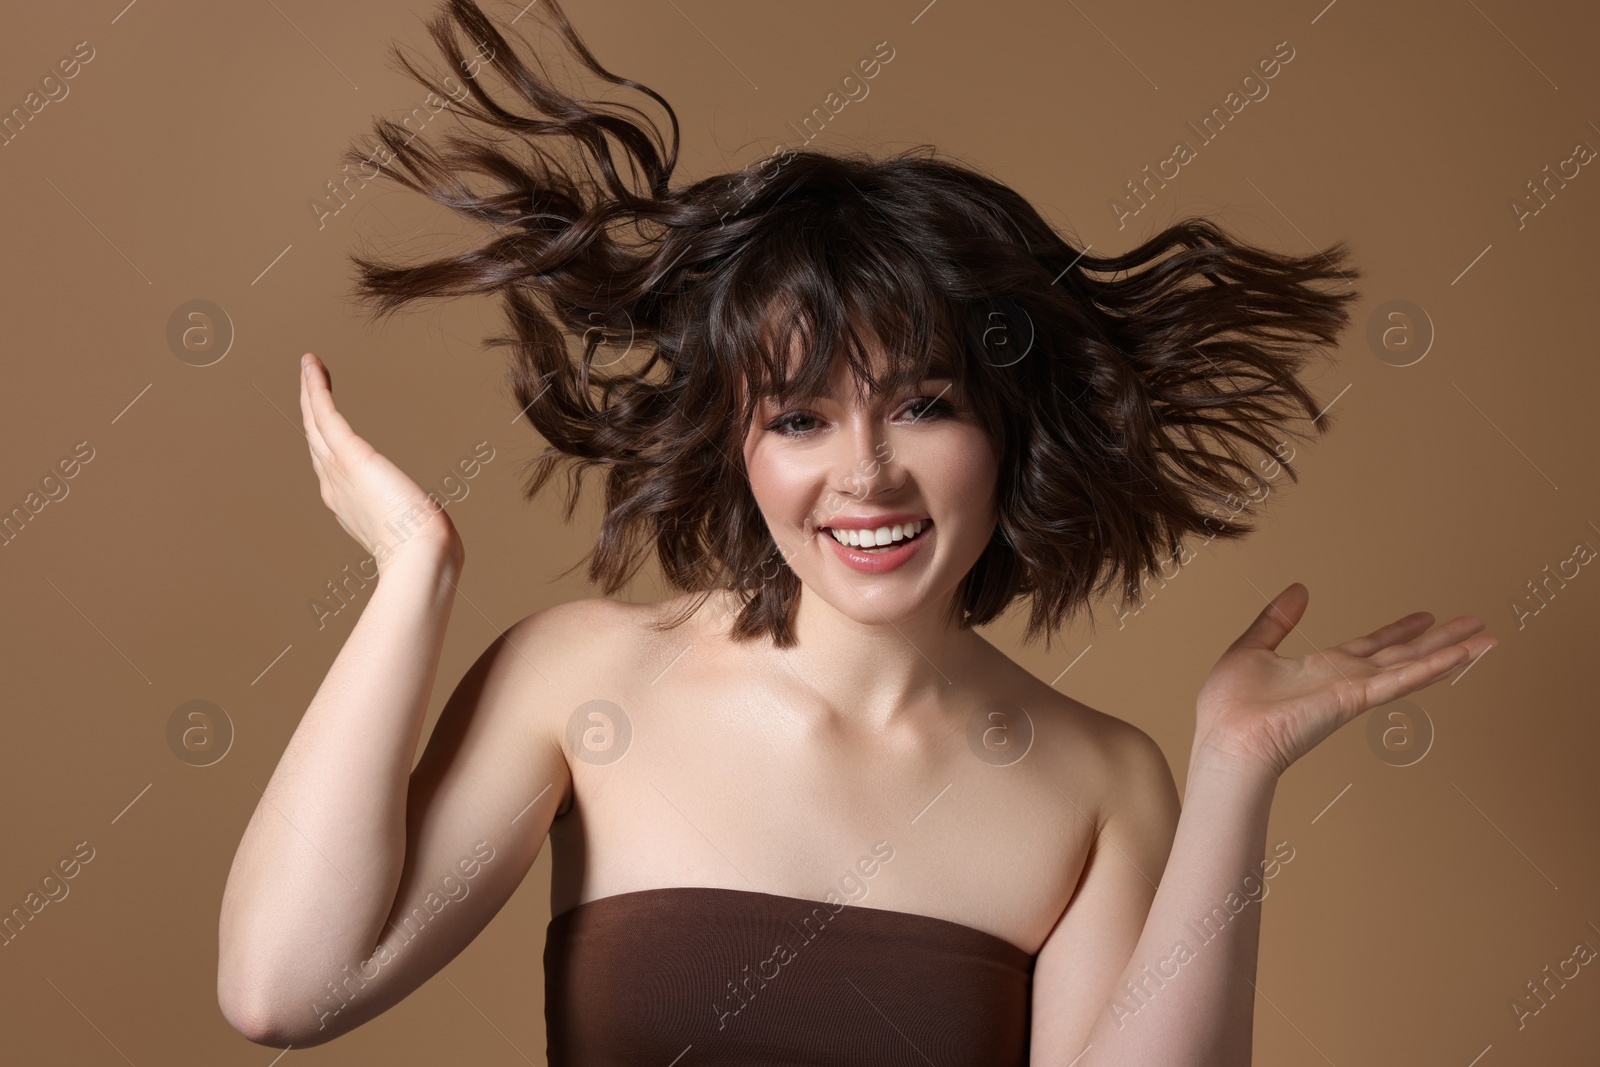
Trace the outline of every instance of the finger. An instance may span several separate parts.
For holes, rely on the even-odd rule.
[[[1247,629],[1233,644],[1229,649],[1244,647],[1275,650],[1287,634],[1297,625],[1305,610],[1309,596],[1307,588],[1301,583],[1295,582],[1283,590],[1268,604]]]
[[[330,450],[318,426],[312,405],[316,378],[318,370],[316,357],[309,353],[303,359],[299,397],[303,426],[303,432],[307,440],[314,468],[321,477],[324,473],[324,467],[329,458]]]
[[[1472,661],[1499,643],[1495,638],[1481,635],[1436,651],[1422,658],[1391,668],[1367,679],[1364,688],[1364,705],[1361,710],[1381,705],[1432,684],[1455,668]]]
[[[1433,617],[1429,612],[1416,612],[1395,621],[1363,637],[1355,638],[1336,647],[1352,655],[1364,658],[1399,642],[1409,641],[1432,625]]]
[[[1381,668],[1410,661],[1428,655],[1441,648],[1459,642],[1484,628],[1484,621],[1472,616],[1460,616],[1433,630],[1404,643],[1383,649],[1370,657],[1370,663]]]
[[[308,440],[312,440],[315,430],[315,423],[310,404],[310,377],[314,370],[311,361],[312,355],[308,353],[301,358],[300,367],[301,372],[300,376],[298,397],[302,418],[303,431]]]
[[[309,403],[314,427],[325,456],[339,448],[346,447],[349,441],[358,437],[335,406],[331,393],[331,378],[324,364],[313,355],[312,372],[308,379]]]

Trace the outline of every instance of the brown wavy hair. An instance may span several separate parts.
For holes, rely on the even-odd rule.
[[[765,636],[789,647],[800,585],[759,512],[743,466],[743,437],[761,395],[784,401],[824,391],[830,368],[843,357],[865,390],[897,389],[947,375],[994,440],[1000,464],[993,537],[950,603],[950,618],[962,627],[991,622],[1020,596],[1032,598],[1025,640],[1048,636],[1096,595],[1119,588],[1124,605],[1138,597],[1145,574],[1178,557],[1186,536],[1243,537],[1253,525],[1217,520],[1219,505],[1236,512],[1270,461],[1299,477],[1276,449],[1303,414],[1316,434],[1330,424],[1298,376],[1317,346],[1335,344],[1356,294],[1344,243],[1301,257],[1248,246],[1205,218],[1186,218],[1119,256],[1094,256],[1064,238],[1015,190],[922,144],[888,158],[785,148],[740,169],[674,187],[678,118],[660,94],[599,65],[554,0],[541,4],[587,70],[656,101],[671,121],[671,142],[638,106],[572,97],[553,85],[533,48],[534,69],[472,0],[449,0],[427,29],[453,70],[472,72],[452,109],[464,120],[439,149],[394,122],[376,119],[377,150],[350,149],[352,163],[386,151],[385,175],[493,231],[477,249],[404,267],[356,255],[357,299],[381,317],[418,298],[494,293],[503,295],[513,333],[485,340],[509,349],[509,383],[518,405],[546,443],[523,488],[530,500],[562,464],[570,464],[565,518],[571,520],[587,468],[603,468],[605,511],[587,573],[609,595],[628,582],[653,549],[673,588],[703,594],[665,625],[679,625],[717,588],[736,592],[735,639]],[[444,89],[396,49],[403,70],[436,93]],[[516,102],[504,105],[484,85],[491,72]],[[887,371],[875,377],[870,352],[887,353]]]

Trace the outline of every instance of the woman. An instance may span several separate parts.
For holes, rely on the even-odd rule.
[[[974,631],[1026,596],[1031,640],[1112,589],[1136,601],[1145,573],[1179,558],[1185,539],[1249,533],[1234,517],[1291,458],[1284,424],[1318,409],[1297,375],[1313,346],[1333,343],[1347,319],[1343,248],[1300,259],[1245,246],[1204,220],[1185,220],[1123,256],[1095,258],[1065,241],[1013,190],[920,151],[881,161],[786,150],[743,170],[673,189],[677,119],[659,95],[598,65],[554,2],[543,4],[588,70],[658,101],[672,120],[672,149],[636,107],[574,99],[535,74],[471,0],[451,0],[432,34],[467,86],[459,110],[491,131],[438,153],[393,123],[378,123],[385,174],[494,229],[486,248],[407,268],[360,260],[360,292],[384,314],[418,297],[503,293],[513,322],[511,381],[519,408],[549,444],[526,488],[533,497],[564,460],[605,469],[606,509],[589,576],[614,594],[653,550],[678,596],[657,605],[586,599],[530,614],[493,641],[454,690],[415,770],[411,769],[465,552],[449,519],[415,483],[357,436],[336,409],[323,362],[302,357],[301,410],[323,501],[380,563],[379,586],[292,738],[242,840],[223,896],[218,997],[229,1022],[255,1042],[300,1047],[326,1042],[384,1011],[454,958],[518,887],[547,835],[553,843],[552,915],[545,952],[550,1063],[1235,1064],[1249,1062],[1259,910],[1265,832],[1276,779],[1299,757],[1360,713],[1427,685],[1496,644],[1470,616],[1435,627],[1424,611],[1302,657],[1276,651],[1307,608],[1304,585],[1285,588],[1224,652],[1199,693],[1183,815],[1163,753],[1140,729],[1054,691]],[[507,110],[483,84],[493,70],[532,111]],[[589,154],[579,174],[551,150],[563,136]],[[494,178],[496,191],[473,190],[463,175]]]

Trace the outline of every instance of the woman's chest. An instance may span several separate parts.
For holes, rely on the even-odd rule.
[[[710,684],[686,694],[683,689],[625,693],[580,709],[567,733],[574,803],[552,826],[552,913],[616,894],[670,886],[707,886],[853,904],[947,919],[997,936],[1036,954],[1073,894],[1093,837],[1094,781],[1070,767],[1071,722],[1039,710],[1031,714],[1012,704],[1028,721],[997,725],[991,712],[942,709],[876,725],[831,719],[782,686]],[[994,730],[1011,728],[1028,734],[1027,747],[995,748]]]

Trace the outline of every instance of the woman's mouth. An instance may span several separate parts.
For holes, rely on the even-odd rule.
[[[880,573],[896,569],[917,553],[922,545],[933,534],[933,524],[929,518],[871,528],[850,528],[819,527],[818,536],[825,537],[843,563],[862,573]]]
[[[916,538],[931,524],[931,520],[916,520],[912,522],[881,526],[874,529],[843,529],[823,527],[839,544],[849,547],[857,547],[864,551],[876,553]]]

